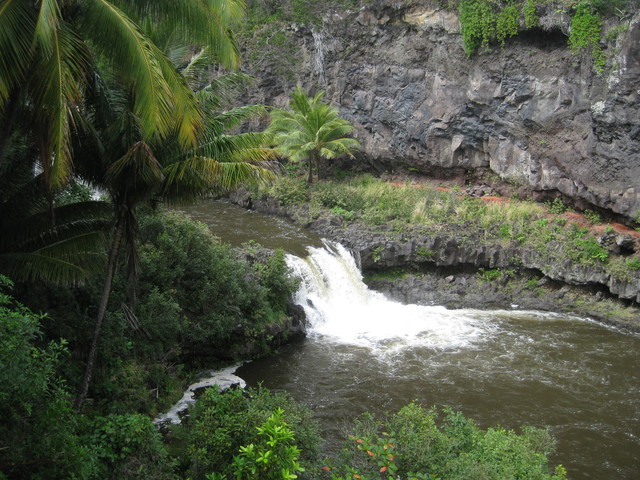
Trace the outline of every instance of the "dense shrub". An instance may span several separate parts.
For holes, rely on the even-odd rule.
[[[438,421],[438,412],[434,409],[426,409],[412,402],[383,423],[368,414],[356,421],[354,429],[340,458],[331,469],[332,478],[358,478],[367,479],[380,478],[380,472],[386,473],[391,478],[423,479],[430,478],[441,478],[449,480],[510,480],[515,479],[542,480],[560,480],[566,478],[564,469],[560,466],[552,474],[547,458],[553,449],[553,441],[545,430],[523,427],[521,435],[498,427],[482,430],[475,423],[458,412],[446,410],[443,420]]]
[[[77,477],[81,478],[91,475],[95,469],[95,459],[78,434],[80,419],[71,408],[68,394],[55,372],[60,360],[67,353],[63,342],[51,342],[42,346],[41,318],[22,306],[13,302],[12,298],[1,291],[10,288],[11,283],[6,277],[0,276],[0,410],[2,414],[0,425],[0,478],[15,479],[48,479]]]
[[[101,462],[101,467],[98,476],[102,479],[124,480],[129,479],[143,480],[148,479],[166,480],[176,478],[173,472],[173,465],[169,458],[160,434],[155,426],[147,416],[134,414],[112,415],[96,418],[91,424],[89,429],[90,433],[89,438],[93,448]]]
[[[140,328],[147,332],[163,356],[180,344],[192,355],[213,356],[232,356],[230,341],[236,335],[259,338],[269,325],[285,321],[284,310],[297,284],[289,279],[283,252],[277,252],[262,262],[249,263],[236,257],[233,249],[213,236],[206,225],[192,221],[175,212],[146,217],[141,223],[141,273],[139,285]],[[146,349],[152,343],[145,339]]]
[[[273,413],[280,409],[284,412],[281,417],[293,433],[295,440],[294,444],[301,452],[300,460],[303,465],[312,464],[317,457],[320,440],[316,423],[308,409],[292,401],[286,394],[272,393],[265,388],[244,390],[236,389],[219,392],[214,388],[208,388],[190,411],[190,416],[186,425],[177,428],[187,430],[188,452],[191,461],[188,470],[193,479],[202,479],[206,474],[215,472],[233,479],[234,469],[231,459],[240,452],[240,447],[262,442],[258,428],[266,422]]]

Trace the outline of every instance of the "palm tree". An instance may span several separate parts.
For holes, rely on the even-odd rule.
[[[140,130],[145,141],[175,135],[183,146],[195,146],[202,127],[202,118],[198,103],[187,83],[152,38],[144,32],[157,27],[155,37],[170,32],[193,44],[209,46],[217,61],[231,67],[237,65],[239,54],[228,27],[242,18],[244,0],[230,0],[226,2],[149,0],[4,0],[0,4],[0,129],[0,161],[4,153],[7,137],[17,116],[29,115],[46,189],[50,190],[63,184],[72,172],[72,133],[86,125],[85,108],[86,93],[94,79],[98,65],[106,69],[131,93],[132,109],[138,120]]]
[[[115,220],[108,258],[107,272],[95,323],[92,342],[82,383],[75,401],[75,408],[80,410],[86,398],[97,354],[98,345],[120,253],[124,246],[132,290],[137,278],[137,260],[136,239],[138,230],[136,212],[138,206],[150,201],[173,203],[190,201],[206,194],[236,187],[242,182],[271,180],[274,176],[268,162],[276,156],[274,151],[262,147],[267,134],[255,133],[228,135],[224,132],[249,116],[266,112],[263,106],[252,106],[235,109],[216,115],[206,115],[198,145],[186,150],[177,135],[156,141],[146,142],[134,112],[130,110],[126,92],[113,90],[102,84],[104,90],[95,96],[101,100],[101,114],[105,113],[104,105],[111,105],[115,109],[105,116],[101,129],[95,132],[93,148],[84,151],[95,160],[80,162],[83,177],[108,191],[115,211]],[[212,113],[220,107],[218,91],[241,76],[231,76],[214,82],[196,94],[202,111]],[[187,67],[195,70],[196,55]]]
[[[87,393],[101,328],[121,247],[124,242],[135,266],[135,207],[153,197],[177,197],[189,191],[187,186],[204,191],[217,174],[218,184],[231,184],[233,180],[258,170],[236,168],[235,176],[219,174],[233,170],[194,156],[209,142],[202,107],[186,77],[180,73],[163,49],[171,40],[205,47],[208,55],[227,67],[237,67],[239,56],[230,28],[241,19],[244,9],[244,0],[211,1],[207,0],[3,0],[0,4],[0,166],[8,154],[10,141],[15,138],[15,126],[23,119],[27,126],[22,137],[29,143],[42,172],[40,176],[48,201],[51,228],[57,227],[54,194],[71,176],[73,168],[88,181],[101,186],[109,192],[116,211],[105,282],[99,307],[89,360],[76,406],[81,406]],[[182,151],[172,166],[162,164],[156,155],[162,145],[174,152]],[[13,250],[24,246],[14,241],[7,248]],[[198,166],[202,168],[198,175],[192,170]],[[71,255],[72,250],[66,249],[63,256]]]
[[[320,159],[330,159],[342,154],[352,155],[353,150],[360,144],[356,139],[344,136],[353,131],[353,127],[347,120],[340,118],[338,110],[334,107],[322,103],[324,92],[320,91],[312,98],[308,97],[299,85],[291,95],[290,110],[276,109],[271,112],[271,123],[269,130],[280,153],[295,162],[307,160],[308,164],[308,183],[313,183],[313,171],[315,166],[318,177],[320,176]]]

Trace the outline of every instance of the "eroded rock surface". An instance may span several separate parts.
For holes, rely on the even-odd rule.
[[[310,91],[318,86],[326,90],[326,100],[339,107],[343,116],[353,122],[367,161],[381,171],[402,168],[438,175],[488,168],[505,179],[527,186],[531,192],[558,192],[573,198],[583,207],[599,207],[633,220],[640,209],[640,13],[622,20],[629,29],[607,43],[608,66],[603,75],[596,75],[589,55],[572,55],[567,47],[568,17],[552,7],[541,19],[541,28],[525,32],[487,54],[468,58],[463,49],[457,13],[433,5],[439,2],[396,2],[376,0],[360,11],[343,11],[326,16],[322,27],[291,26],[286,33],[298,47],[299,58],[290,81],[275,80],[268,62],[246,66],[257,79],[251,101],[280,106],[287,105],[289,90],[299,81]]]

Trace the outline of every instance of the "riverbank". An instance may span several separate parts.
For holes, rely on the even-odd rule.
[[[398,301],[427,305],[442,305],[452,308],[525,308],[576,314],[632,331],[640,331],[640,280],[637,232],[614,224],[605,224],[594,213],[590,218],[559,208],[559,203],[545,206],[531,202],[514,201],[513,205],[505,206],[508,202],[475,198],[455,190],[434,189],[420,194],[414,193],[415,187],[407,184],[383,185],[378,180],[366,180],[364,189],[375,190],[370,201],[366,199],[360,180],[323,182],[309,187],[291,179],[285,179],[267,191],[238,191],[231,195],[231,200],[241,206],[273,215],[284,216],[320,235],[342,243],[356,253],[368,285]],[[413,221],[418,205],[423,211],[423,218],[433,218],[435,212],[441,217],[434,221]],[[404,219],[400,211],[409,212]],[[391,203],[391,209],[381,210]]]

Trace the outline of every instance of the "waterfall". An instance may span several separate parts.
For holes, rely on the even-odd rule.
[[[493,328],[491,323],[478,318],[477,311],[461,310],[451,310],[438,306],[405,305],[387,299],[383,294],[370,290],[364,283],[353,255],[340,244],[326,241],[324,248],[308,247],[309,254],[304,260],[291,255],[287,257],[288,264],[295,274],[303,280],[294,301],[303,308],[307,316],[309,336],[328,339],[333,342],[355,345],[373,349],[382,353],[394,353],[409,347],[424,347],[442,349],[469,347],[479,343]]]
[[[327,85],[324,67],[324,60],[327,49],[325,32],[321,31],[316,31],[315,28],[311,30],[314,42],[315,52],[315,56],[314,69],[318,79],[318,83],[323,87]]]

